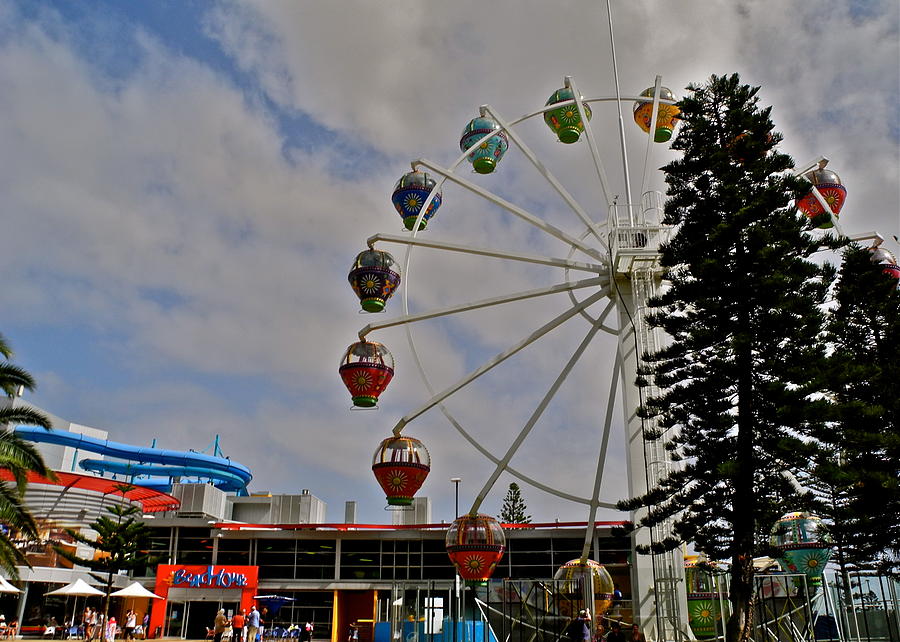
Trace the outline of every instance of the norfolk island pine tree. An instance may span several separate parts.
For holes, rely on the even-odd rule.
[[[150,546],[150,529],[140,520],[141,512],[137,506],[116,504],[104,507],[110,516],[101,515],[89,526],[97,533],[97,537],[92,539],[75,529],[66,529],[67,534],[77,541],[89,546],[101,555],[83,559],[64,547],[56,547],[57,554],[78,565],[85,566],[96,572],[104,574],[105,590],[102,608],[102,623],[108,623],[109,602],[113,583],[114,575],[120,571],[142,568],[154,560],[148,553]],[[116,485],[116,490],[123,496],[135,487],[125,484]]]
[[[872,570],[895,576],[900,572],[900,397],[897,393],[897,382],[900,378],[900,293],[897,282],[872,263],[870,250],[852,244],[845,249],[839,277],[834,292],[834,305],[829,311],[825,337],[830,350],[826,368],[822,373],[822,386],[829,392],[823,409],[829,420],[817,435],[822,447],[815,460],[812,481],[823,493],[820,514],[832,521],[829,527],[835,546],[835,555],[847,590],[849,569]]]
[[[531,522],[531,516],[526,514],[527,507],[522,497],[520,488],[517,483],[511,482],[503,503],[499,517],[500,523],[517,524],[525,524]]]
[[[754,604],[753,557],[770,553],[769,534],[776,520],[786,512],[805,508],[813,497],[798,494],[784,473],[806,468],[814,447],[808,437],[819,421],[815,414],[816,374],[824,366],[825,352],[820,336],[824,320],[822,306],[835,270],[809,260],[822,244],[837,246],[836,240],[809,235],[810,224],[791,204],[808,190],[810,184],[792,174],[793,160],[776,150],[782,136],[774,132],[769,108],[758,108],[758,89],[741,83],[737,75],[710,78],[705,84],[687,87],[691,93],[681,102],[682,125],[672,147],[684,155],[665,167],[668,196],[664,222],[675,227],[675,233],[661,251],[668,287],[650,305],[649,324],[664,330],[672,340],[667,347],[645,357],[637,385],[655,384],[658,394],[645,400],[640,412],[659,427],[645,431],[648,439],[666,439],[668,453],[679,465],[645,495],[620,502],[620,509],[648,508],[638,526],[649,527],[672,518],[674,537],[653,543],[645,552],[669,550],[689,541],[712,559],[730,560],[730,614],[726,627],[727,642],[750,639]]]

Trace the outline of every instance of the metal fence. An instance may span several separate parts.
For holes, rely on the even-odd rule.
[[[390,623],[390,642],[559,642],[566,639],[565,630],[574,615],[585,606],[583,596],[567,593],[562,582],[549,579],[510,580],[506,578],[470,587],[445,581],[395,585],[379,612],[379,620]],[[804,574],[757,575],[753,642],[900,642],[900,581],[872,574],[854,573],[843,579],[827,573],[821,587],[810,586]],[[599,607],[599,602],[586,607],[595,614],[594,623],[607,631],[613,622],[620,623],[624,632],[632,625],[632,609],[628,599]],[[724,640],[724,625],[729,613],[726,577],[721,577],[715,635],[708,640]]]

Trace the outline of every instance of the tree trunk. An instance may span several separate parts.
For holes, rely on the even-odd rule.
[[[113,578],[114,574],[111,569],[108,573],[105,594],[103,600],[103,610],[101,630],[101,634],[99,638],[100,642],[106,642],[109,618],[109,611],[110,595],[112,591]]]
[[[755,604],[754,573],[753,560],[751,556],[736,555],[732,560],[731,575],[731,584],[729,597],[732,612],[726,624],[726,642],[747,642],[751,637],[754,615]]]
[[[726,626],[726,642],[747,642],[751,637],[753,621],[754,595],[754,576],[753,555],[755,551],[755,544],[757,513],[757,498],[755,486],[756,461],[755,456],[755,433],[756,429],[753,372],[753,303],[748,296],[741,301],[737,313],[737,326],[743,330],[736,333],[733,342],[737,371],[737,429],[735,459],[734,491],[732,509],[733,538],[730,599],[732,608],[732,614]],[[737,270],[747,274],[745,263],[746,253],[743,240],[736,247]]]

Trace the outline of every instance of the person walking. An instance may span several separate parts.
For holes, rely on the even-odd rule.
[[[246,610],[242,609],[233,615],[232,620],[232,642],[243,642],[243,638],[245,623],[245,618]]]
[[[223,634],[228,627],[229,621],[225,613],[224,609],[219,609],[214,621],[214,642],[221,642]]]
[[[591,642],[592,638],[592,628],[590,619],[586,610],[581,610],[578,614],[568,625],[565,631],[566,636],[570,642]]]
[[[258,633],[260,624],[260,615],[254,604],[246,618],[246,642],[256,642],[256,637]]]
[[[86,640],[91,641],[96,637],[98,637],[98,614],[96,609],[89,609],[89,613],[86,626]]]
[[[126,613],[125,623],[124,628],[124,639],[129,640],[134,639],[134,632],[136,625],[136,614],[133,610],[129,609]]]
[[[302,632],[302,642],[311,642],[314,627],[312,622],[307,621]]]
[[[265,633],[266,629],[272,629],[273,625],[272,616],[267,606],[263,606],[263,607],[259,614],[259,636],[261,642],[265,639]]]

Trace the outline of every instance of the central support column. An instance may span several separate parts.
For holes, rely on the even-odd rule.
[[[656,289],[658,278],[652,270],[616,275],[614,294],[618,299],[620,353],[621,357],[621,384],[627,459],[628,495],[632,497],[642,495],[667,473],[669,465],[662,440],[644,441],[645,424],[636,413],[642,404],[641,389],[635,383],[640,357],[644,352],[657,350],[654,331],[647,327],[643,319],[647,300]],[[640,555],[633,551],[637,545],[647,546],[665,537],[672,526],[664,524],[653,529],[641,528],[632,533],[631,590],[634,618],[647,637],[662,641],[678,641],[688,639],[686,592],[683,569],[683,555],[680,549],[657,555]],[[648,511],[640,508],[629,516],[636,524]]]

